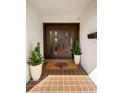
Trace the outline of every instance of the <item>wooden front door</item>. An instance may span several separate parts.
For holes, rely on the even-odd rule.
[[[72,59],[72,52],[71,50],[75,42],[75,41],[79,39],[79,24],[60,24],[44,23],[44,55],[46,59]]]

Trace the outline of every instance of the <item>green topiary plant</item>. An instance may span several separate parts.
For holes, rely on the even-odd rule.
[[[79,45],[79,41],[77,40],[75,43],[74,47],[72,49],[73,54],[77,55],[81,55],[81,50]]]
[[[39,65],[40,64],[44,62],[45,61],[43,57],[41,56],[40,49],[40,43],[38,41],[36,48],[35,46],[34,50],[31,55],[29,64],[33,66]]]

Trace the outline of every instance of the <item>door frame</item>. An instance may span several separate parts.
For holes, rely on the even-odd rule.
[[[80,43],[80,23],[43,23],[43,49],[44,47],[43,51],[44,59],[45,57],[45,50],[46,44],[45,46],[46,37],[45,39],[46,33],[46,31],[45,33],[46,29],[46,25],[75,25],[79,28],[77,29],[78,31],[78,39]],[[62,58],[65,59],[67,58]],[[73,57],[72,58],[73,60]]]

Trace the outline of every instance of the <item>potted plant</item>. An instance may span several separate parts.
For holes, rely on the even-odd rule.
[[[44,63],[44,59],[41,55],[40,50],[40,44],[38,41],[36,48],[35,46],[34,50],[31,55],[29,64],[30,64],[31,75],[33,80],[35,81],[39,80],[40,76],[41,76],[42,68],[42,64]]]
[[[77,40],[75,43],[74,47],[73,47],[72,51],[74,55],[74,61],[76,65],[79,65],[81,56],[81,50],[79,45],[79,41]]]

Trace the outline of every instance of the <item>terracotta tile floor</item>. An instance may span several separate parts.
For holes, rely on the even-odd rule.
[[[27,93],[96,93],[96,87],[94,83],[92,81],[88,76],[84,69],[79,65],[78,67],[77,65],[77,69],[46,69],[48,68],[43,69],[42,74],[42,75],[39,81],[35,81],[31,80],[26,84],[26,89]]]

